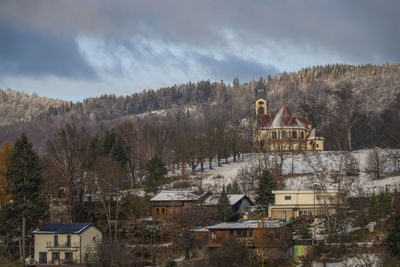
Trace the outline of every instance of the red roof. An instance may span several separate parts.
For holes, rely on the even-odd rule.
[[[267,115],[258,115],[258,127],[262,128],[266,127],[266,128],[270,127],[271,124],[275,117],[275,115],[269,114]]]
[[[311,122],[308,118],[304,117],[301,117],[297,118],[297,119],[308,128],[311,129],[312,125]]]

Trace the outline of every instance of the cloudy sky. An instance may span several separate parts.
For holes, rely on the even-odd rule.
[[[365,64],[397,63],[400,59],[400,25],[399,20],[400,0],[337,0],[333,1],[317,0],[281,0],[277,1],[257,0],[112,0],[38,0],[34,1],[0,0],[0,88],[5,89],[9,88],[30,93],[70,100],[80,100],[86,97],[110,93],[125,95],[151,88],[156,89],[164,86],[206,79],[231,82],[236,75],[242,82],[283,71],[295,71],[307,66],[336,63]]]

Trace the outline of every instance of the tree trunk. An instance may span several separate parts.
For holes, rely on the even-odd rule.
[[[204,170],[204,161],[203,159],[200,163],[201,168],[201,172],[205,171]]]
[[[352,150],[351,133],[351,128],[349,127],[347,131],[348,141],[348,145],[350,153]]]
[[[209,169],[212,170],[213,169],[212,166],[212,160],[213,159],[209,158]]]
[[[186,174],[186,163],[184,162],[182,162],[181,175],[183,178]]]
[[[22,262],[24,262],[26,257],[25,241],[26,231],[26,220],[25,216],[23,216],[22,221],[22,234],[21,238],[22,242]]]

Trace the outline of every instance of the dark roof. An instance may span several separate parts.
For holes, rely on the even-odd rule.
[[[256,87],[255,88],[255,99],[257,99],[261,98],[266,99],[267,97],[267,89],[263,83],[262,79],[260,79],[260,80]]]
[[[74,233],[77,234],[82,232],[88,228],[93,225],[90,223],[50,223],[44,225],[32,232],[35,233],[51,233],[66,234],[70,234]]]

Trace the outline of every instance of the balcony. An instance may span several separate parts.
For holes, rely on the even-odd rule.
[[[47,248],[52,251],[57,251],[61,250],[64,251],[73,250],[77,250],[81,247],[80,246],[79,242],[63,243],[56,243],[49,241],[47,241],[46,244],[46,248]]]

